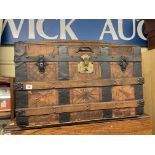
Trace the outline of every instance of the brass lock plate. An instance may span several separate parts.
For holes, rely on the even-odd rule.
[[[85,54],[81,56],[82,60],[78,65],[78,72],[81,73],[93,73],[94,69],[93,63],[89,61],[90,57],[89,55]]]

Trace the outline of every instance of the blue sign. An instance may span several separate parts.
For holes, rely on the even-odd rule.
[[[54,40],[58,40],[62,39],[69,40],[98,40],[106,42],[120,43],[125,44],[129,44],[143,46],[147,46],[147,40],[145,35],[144,34],[144,20],[130,19],[5,19],[3,22],[3,26],[1,34],[1,44],[14,44],[15,42],[22,41],[31,41]]]

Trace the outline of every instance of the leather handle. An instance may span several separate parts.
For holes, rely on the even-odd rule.
[[[76,52],[89,52],[93,53],[92,49],[89,47],[82,47],[78,48],[78,51]]]

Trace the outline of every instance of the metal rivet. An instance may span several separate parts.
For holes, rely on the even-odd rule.
[[[86,105],[86,110],[89,110],[89,104]]]

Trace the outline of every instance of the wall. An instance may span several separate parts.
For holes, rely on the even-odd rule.
[[[142,65],[143,75],[145,80],[144,87],[144,92],[145,108],[145,112],[151,116],[153,120],[153,132],[155,135],[155,70],[154,72],[155,66],[155,50],[148,51],[147,48],[142,48]],[[0,47],[0,75],[6,76],[13,77],[15,76],[15,72],[13,60],[14,58],[14,48],[10,46],[11,47]]]
[[[144,80],[145,80],[144,87],[144,92],[145,108],[145,112],[151,116],[153,120],[153,134],[155,134],[155,50],[151,50],[149,51],[146,49],[142,49],[142,65]]]
[[[14,77],[15,75],[14,59],[14,47],[12,46],[3,47],[5,46],[1,47],[0,48],[0,75],[10,77]]]

